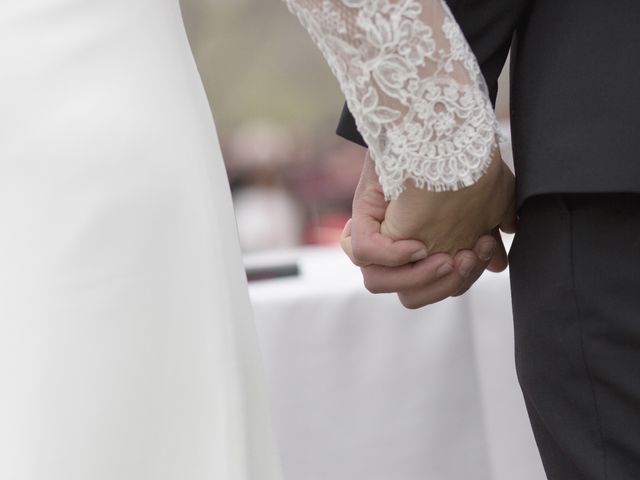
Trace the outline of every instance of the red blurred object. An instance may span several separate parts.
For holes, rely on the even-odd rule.
[[[339,243],[341,233],[346,223],[350,217],[347,213],[340,212],[326,214],[322,216],[315,222],[306,229],[304,236],[305,244],[318,245],[329,245]]]

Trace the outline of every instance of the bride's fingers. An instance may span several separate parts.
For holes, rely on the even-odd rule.
[[[340,240],[340,244],[343,251],[350,259],[352,262],[354,261],[353,256],[351,244],[351,229],[352,219],[349,219],[346,223],[341,233]]]
[[[423,260],[397,267],[388,267],[373,265],[361,268],[365,286],[371,293],[394,293],[399,291],[412,289],[418,286],[422,287],[433,284],[446,276],[453,271],[454,267],[453,259],[448,254],[435,254]]]
[[[428,254],[426,246],[422,242],[414,240],[406,240],[394,241],[380,233],[380,223],[371,217],[360,216],[353,218],[345,228],[341,240],[342,248],[354,264],[361,267],[372,265],[395,267],[418,261],[426,258]]]
[[[361,259],[357,259],[353,253],[353,248],[351,240],[351,236],[343,236],[340,239],[340,246],[342,250],[349,258],[353,264],[361,268],[367,268],[377,266],[371,263],[365,265]],[[391,261],[383,259],[379,261],[386,261],[390,264],[396,266],[384,266],[379,268],[399,268],[406,265],[410,267],[414,261],[418,261],[422,255],[421,253],[417,255],[415,254],[409,255],[401,252],[396,261],[392,263]],[[412,258],[416,258],[416,260],[412,260]],[[412,251],[409,248],[409,253]]]

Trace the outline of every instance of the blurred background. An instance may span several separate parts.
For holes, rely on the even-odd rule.
[[[336,243],[346,220],[350,217],[351,201],[364,156],[364,150],[336,136],[335,131],[343,101],[338,85],[318,51],[282,0],[180,0],[190,40],[215,118],[232,188],[243,250],[247,253],[305,245]],[[503,120],[507,114],[505,102],[501,100],[498,110]]]
[[[343,100],[336,82],[314,46],[282,0],[182,0],[183,13],[194,53],[215,117],[233,193],[242,246],[245,252],[285,248],[305,244],[334,243],[350,213],[350,203],[365,151],[339,138],[334,133]]]

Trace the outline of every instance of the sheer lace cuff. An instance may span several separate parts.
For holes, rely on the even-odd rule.
[[[395,198],[404,190],[407,180],[413,180],[417,187],[438,191],[455,190],[475,183],[489,167],[493,150],[497,147],[498,126],[485,83],[476,59],[448,7],[440,0],[285,0],[292,12],[296,14],[322,52],[338,81],[361,134],[368,145],[387,200]]]

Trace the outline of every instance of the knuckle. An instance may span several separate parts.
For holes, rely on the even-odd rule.
[[[352,255],[352,253],[349,242],[344,239],[343,239],[340,241],[340,245],[342,250],[350,259]]]
[[[410,310],[416,310],[426,305],[418,300],[415,296],[411,295],[407,295],[402,293],[398,293],[398,297],[402,305],[406,308]]]
[[[377,278],[373,275],[369,274],[365,271],[363,271],[363,280],[365,288],[371,293],[374,294],[384,293],[384,289]]]
[[[465,285],[465,281],[466,281],[463,277],[459,276],[457,276],[452,282],[448,290],[449,294],[449,296],[452,296],[454,292],[457,292],[463,289]]]
[[[469,290],[469,286],[465,286],[450,296],[453,297],[459,297],[463,295]]]
[[[350,257],[353,264],[362,269],[367,267],[367,262],[362,261],[357,258],[353,255]]]
[[[359,264],[366,264],[368,259],[370,256],[369,249],[364,245],[360,243],[352,243],[352,254],[354,263]]]

